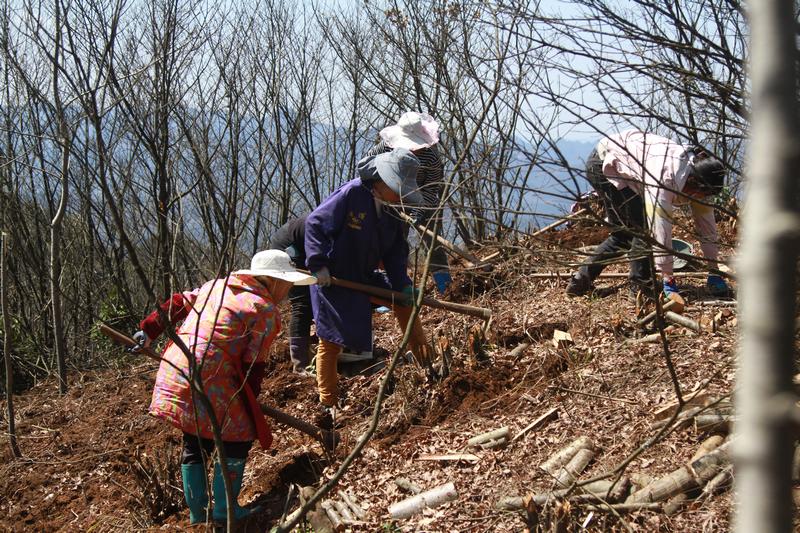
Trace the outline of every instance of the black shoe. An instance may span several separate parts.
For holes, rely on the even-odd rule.
[[[582,296],[588,294],[592,289],[592,281],[587,277],[585,277],[578,273],[573,273],[566,289],[566,294],[570,296]]]
[[[634,303],[640,295],[644,300],[655,301],[656,296],[656,292],[653,285],[652,280],[648,280],[630,279],[628,283],[629,295],[631,299]]]

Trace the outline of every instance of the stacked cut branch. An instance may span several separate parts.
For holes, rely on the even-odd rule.
[[[710,452],[703,454],[698,458],[667,475],[654,481],[645,487],[631,494],[625,502],[627,504],[654,503],[663,502],[680,494],[684,494],[693,489],[702,488],[724,470],[730,462],[728,441]]]
[[[526,500],[541,506],[552,500],[567,498],[573,501],[602,501],[607,497],[622,499],[627,492],[629,481],[625,478],[619,480],[615,483],[603,481],[593,483],[580,487],[573,487],[576,483],[579,476],[593,459],[595,455],[595,446],[588,437],[581,436],[554,454],[539,467],[548,474],[549,478],[556,490],[525,496],[514,496],[501,499],[497,504],[498,508],[507,510],[516,509],[525,509]]]
[[[366,515],[366,511],[359,505],[353,495],[344,491],[339,494],[341,500],[328,499],[318,503],[314,509],[308,513],[306,517],[314,532],[342,532],[350,526],[360,523]],[[316,493],[313,487],[303,487],[300,492],[301,506]],[[286,522],[291,521],[299,510],[299,508],[287,517]]]

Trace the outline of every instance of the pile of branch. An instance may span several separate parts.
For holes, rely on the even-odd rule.
[[[594,456],[594,447],[588,438],[580,437],[553,455],[539,467],[554,479],[555,490],[502,498],[496,505],[497,509],[523,511],[530,515],[532,509],[538,509],[565,500],[573,505],[586,505],[588,510],[620,513],[645,510],[660,511],[670,514],[677,512],[693,495],[698,499],[709,498],[730,485],[732,480],[732,469],[729,456],[730,442],[720,435],[714,435],[704,441],[689,462],[667,475],[657,479],[641,474],[634,474],[580,484],[576,479]],[[800,475],[800,451],[798,451],[798,475]]]
[[[330,499],[318,502],[314,509],[308,512],[305,518],[313,530],[318,533],[327,533],[340,532],[352,526],[362,524],[367,513],[352,494],[346,491],[340,491],[337,499]],[[301,506],[286,518],[285,522],[293,520],[295,514],[299,513],[300,509],[315,493],[315,489],[311,487],[303,487],[300,492]]]

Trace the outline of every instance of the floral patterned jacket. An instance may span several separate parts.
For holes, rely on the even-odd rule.
[[[280,330],[280,319],[277,307],[267,289],[251,276],[232,274],[226,279],[211,280],[198,289],[174,295],[162,308],[169,307],[168,314],[173,321],[185,317],[176,333],[194,355],[194,364],[192,369],[181,347],[171,343],[165,348],[157,376],[149,412],[187,433],[210,439],[213,435],[207,410],[201,401],[195,401],[187,377],[199,372],[202,383],[221,428],[223,440],[233,442],[253,441],[257,438],[253,415],[248,408],[242,384],[246,381],[260,383],[268,350],[273,340]],[[152,338],[162,331],[156,311],[142,322],[142,328]],[[255,416],[263,417],[259,409]]]

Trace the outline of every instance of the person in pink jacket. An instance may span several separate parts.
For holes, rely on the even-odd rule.
[[[281,326],[277,303],[286,298],[292,285],[311,285],[316,279],[296,271],[286,253],[277,249],[258,252],[252,259],[250,269],[235,271],[225,278],[211,280],[193,291],[175,294],[157,310],[142,321],[134,339],[144,347],[164,331],[166,318],[172,324],[183,320],[176,332],[184,346],[171,342],[165,348],[157,375],[149,413],[183,431],[182,473],[184,493],[192,524],[206,521],[209,502],[205,461],[214,450],[212,426],[217,425],[221,433],[227,469],[231,479],[235,517],[241,520],[253,511],[240,507],[236,502],[240,491],[245,462],[253,441],[257,438],[265,449],[271,445],[271,432],[256,401],[264,374],[267,353]],[[227,510],[221,465],[216,460],[212,488],[214,503],[212,518],[218,522],[226,519]]]
[[[709,203],[723,188],[725,176],[724,165],[703,148],[684,146],[664,137],[632,129],[602,138],[586,161],[587,179],[602,199],[611,228],[610,235],[579,268],[573,275],[567,288],[567,294],[575,296],[589,293],[594,280],[609,262],[630,251],[630,280],[632,293],[642,289],[652,294],[650,266],[643,237],[648,229],[658,246],[654,264],[661,273],[665,296],[678,291],[673,275],[672,236],[674,206],[684,204],[690,205],[696,231],[709,268],[716,268],[718,257],[718,239],[713,207]],[[721,276],[708,275],[707,286],[712,296],[728,295],[729,288]]]

